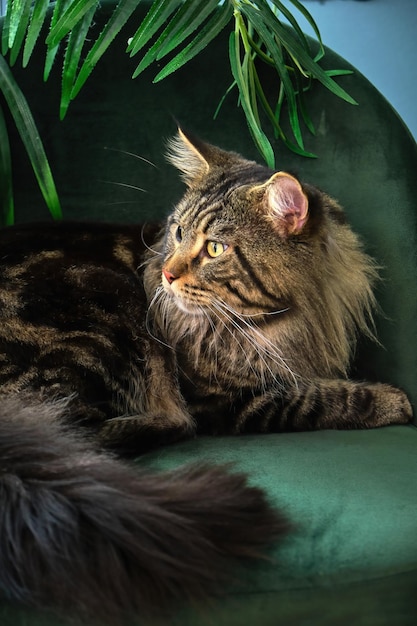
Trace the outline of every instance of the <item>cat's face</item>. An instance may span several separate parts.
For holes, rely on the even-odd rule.
[[[236,312],[240,315],[255,316],[290,310],[296,270],[302,273],[302,255],[295,260],[293,250],[303,239],[302,233],[308,217],[308,200],[299,182],[289,174],[281,173],[272,175],[269,170],[236,155],[205,146],[202,152],[184,136],[180,135],[172,159],[182,170],[189,189],[168,220],[165,241],[161,280],[164,288],[181,310],[196,315],[209,311],[219,314]]]

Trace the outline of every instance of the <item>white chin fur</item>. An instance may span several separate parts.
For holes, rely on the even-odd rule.
[[[198,316],[202,316],[203,312],[201,306],[186,301],[180,296],[176,294],[173,288],[163,276],[162,281],[162,285],[165,291],[180,310],[185,313],[189,315]]]
[[[204,311],[198,305],[194,305],[190,303],[184,302],[184,300],[178,297],[174,296],[173,295],[173,299],[178,308],[183,312],[189,315],[198,316],[202,316]]]

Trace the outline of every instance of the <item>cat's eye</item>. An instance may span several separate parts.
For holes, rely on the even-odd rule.
[[[215,258],[219,256],[224,253],[227,248],[227,245],[219,242],[213,241],[208,241],[206,245],[206,249],[207,253],[210,257]]]
[[[183,231],[182,227],[178,225],[178,226],[176,230],[175,235],[176,240],[180,243],[182,241],[183,237]]]

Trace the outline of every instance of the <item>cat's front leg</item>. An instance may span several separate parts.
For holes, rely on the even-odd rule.
[[[377,427],[393,424],[406,424],[412,421],[413,411],[406,394],[401,390],[386,384],[376,383],[361,383],[345,380],[317,380],[310,383],[301,383],[287,391],[270,391],[251,398],[236,415],[235,432],[267,432],[300,431],[327,429],[361,429]]]
[[[135,454],[145,452],[156,447],[192,437],[195,433],[195,422],[189,411],[179,388],[175,355],[167,351],[165,352],[158,346],[149,344],[146,359],[138,368],[132,370],[132,383],[130,387],[130,392],[125,394],[125,409],[122,415],[108,419],[103,425],[99,433],[100,441],[104,446]]]

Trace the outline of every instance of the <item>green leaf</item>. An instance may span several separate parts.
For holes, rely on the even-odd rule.
[[[29,26],[27,32],[23,55],[23,59],[22,63],[23,67],[26,67],[29,61],[35,45],[44,24],[47,10],[49,5],[49,0],[36,0],[33,9]]]
[[[218,8],[207,23],[193,40],[165,66],[157,75],[154,80],[155,83],[165,78],[185,64],[200,52],[220,33],[230,20],[234,10],[230,4],[225,3]]]
[[[275,109],[274,117],[279,127],[279,122],[281,118],[282,109],[285,99],[285,94],[282,83],[281,82]],[[279,134],[277,135],[278,128],[275,128],[275,137],[279,136]]]
[[[135,78],[154,62],[157,58],[158,52],[168,36],[169,36],[170,30],[175,25],[176,21],[181,14],[181,8],[179,8],[169,23],[162,31],[158,36],[156,40],[146,52],[138,65],[133,73],[132,78]],[[130,55],[132,58],[133,54],[133,50]],[[137,49],[137,46],[134,47]]]
[[[265,26],[268,25],[271,30],[275,30],[282,44],[293,59],[297,61],[297,64],[325,86],[330,91],[340,98],[351,104],[357,104],[357,102],[327,74],[325,70],[309,55],[299,43],[290,28],[280,24],[270,9],[262,13],[262,21],[265,20]],[[273,55],[273,49],[268,51]]]
[[[325,73],[329,76],[340,76],[351,75],[355,72],[353,70],[345,69],[334,69],[332,70],[325,70]]]
[[[68,33],[71,30],[79,23],[87,12],[89,12],[92,7],[96,8],[99,0],[75,0],[66,9],[51,29],[46,41],[47,44],[52,47],[60,43],[60,42]]]
[[[348,103],[354,105],[358,104],[351,96],[330,77],[329,73],[322,68],[311,58],[307,55],[300,55],[298,49],[296,49],[295,54],[303,66],[310,74],[310,75],[321,83],[331,92]]]
[[[47,51],[46,56],[44,70],[44,82],[48,79],[59,48],[59,44],[55,44],[57,45],[47,47]],[[50,26],[50,30],[53,29],[58,20],[65,10],[74,0],[56,0],[55,6],[52,14]]]
[[[22,0],[19,2],[14,2],[10,18],[9,41],[9,48],[11,49],[10,60],[10,65],[14,66],[22,45],[30,19],[32,0]],[[13,7],[18,7],[19,10],[13,11]]]
[[[322,41],[321,34],[317,25],[312,15],[304,6],[299,0],[289,0],[298,10],[304,17],[311,26],[319,44],[319,51],[315,58],[316,61],[320,60],[324,55],[325,53]],[[274,2],[274,0],[271,1]]]
[[[0,89],[7,103],[14,120],[20,136],[24,144],[41,191],[49,209],[54,218],[58,219],[62,217],[60,204],[52,174],[50,168],[40,136],[35,124],[31,111],[23,94],[17,84],[4,58],[0,55]]]
[[[9,0],[7,8],[7,13],[9,18],[8,39],[8,46],[10,50],[14,43],[17,32],[21,21],[24,17],[26,12],[26,5],[28,4],[28,0]]]
[[[229,94],[237,85],[235,79],[227,89],[221,98],[217,106],[212,119],[216,119],[225,100]]]
[[[255,87],[261,103],[268,117],[272,124],[275,131],[275,136],[280,138],[284,143],[291,151],[304,157],[312,158],[316,158],[316,155],[306,150],[298,145],[296,145],[289,141],[279,124],[279,120],[280,118],[279,113],[282,102],[284,91],[280,89],[280,97],[278,102],[276,115],[272,110],[265,95],[257,73],[255,72]]]
[[[0,215],[1,226],[13,224],[14,220],[14,202],[13,195],[12,172],[10,147],[7,129],[2,109],[0,108]]]
[[[138,28],[136,32],[132,37],[127,48],[127,53],[128,51],[131,57],[138,53],[144,45],[148,43],[156,33],[164,24],[181,3],[182,0],[155,0],[151,5],[150,9]]]
[[[63,64],[62,85],[62,90],[60,108],[60,120],[64,119],[69,105],[76,74],[84,43],[96,11],[96,6],[91,6],[90,10],[83,16],[82,20],[75,25],[69,36]]]
[[[301,149],[304,149],[303,140],[300,125],[294,88],[285,63],[282,57],[282,53],[275,40],[273,32],[268,27],[270,24],[265,23],[259,11],[250,5],[245,5],[244,10],[247,18],[251,22],[271,55],[283,86],[288,106],[288,111],[291,127],[295,138]],[[268,9],[273,17],[273,13]]]
[[[166,38],[157,55],[157,60],[159,60],[178,46],[201,25],[218,6],[218,0],[205,0],[204,5],[194,0],[186,0],[182,6],[174,25],[170,28],[171,24],[168,25],[170,35]]]
[[[297,97],[299,108],[302,118],[306,126],[312,135],[315,135],[316,131],[312,120],[308,112],[305,99],[305,93],[300,83]]]
[[[265,94],[257,72],[254,63],[252,65],[252,72],[253,90],[273,126],[275,131],[275,136],[278,137],[283,138],[284,134],[282,130],[279,125],[279,118],[277,118],[271,108],[267,98]]]
[[[255,84],[255,77],[256,71],[254,65],[253,60],[249,54],[247,54],[243,64],[242,69],[245,82],[247,83],[249,100],[251,109],[258,128],[261,128],[261,124],[258,107],[257,92]]]
[[[166,31],[164,30],[159,36],[152,46],[149,48],[142,58],[140,62],[133,73],[132,78],[135,79],[148,67],[156,60],[157,54],[160,47],[164,41],[166,36]]]
[[[3,17],[2,24],[1,44],[2,50],[2,56],[6,56],[9,49],[9,40],[10,18],[10,9],[11,5],[9,3],[5,16]]]
[[[121,0],[113,12],[100,35],[97,39],[87,55],[78,75],[71,94],[71,99],[74,99],[90,75],[99,60],[123,27],[137,6],[140,0]]]
[[[285,136],[281,139],[288,149],[297,154],[304,157],[311,158],[317,158],[317,155],[303,149],[289,141]]]
[[[165,27],[158,37],[156,41],[148,50],[137,67],[132,77],[135,78],[154,61],[159,60],[185,40],[187,36],[195,30],[218,5],[218,0],[210,0],[206,4],[204,8],[194,0],[186,0]]]
[[[272,2],[278,9],[283,15],[291,25],[296,33],[307,52],[310,52],[310,48],[309,43],[305,35],[301,29],[297,21],[291,12],[283,3],[278,0],[272,0]],[[261,14],[265,4],[265,0],[258,0],[256,3],[260,9]],[[276,18],[278,22],[278,18],[276,17]]]
[[[229,55],[232,73],[239,90],[241,98],[241,104],[245,114],[249,129],[256,146],[269,167],[274,168],[275,160],[273,149],[266,135],[257,123],[252,111],[249,94],[247,89],[247,85],[244,80],[240,58],[240,53],[239,34],[235,31],[230,34],[229,43]]]

